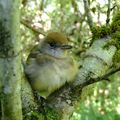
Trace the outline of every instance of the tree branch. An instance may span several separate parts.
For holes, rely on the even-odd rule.
[[[87,16],[87,20],[91,31],[92,33],[94,25],[93,21],[90,11],[90,7],[87,0],[83,0],[84,4],[84,9]]]
[[[120,71],[120,66],[116,68],[113,68],[105,74],[103,76],[95,78],[91,78],[85,82],[84,82],[83,86],[89,85],[94,83],[97,82],[105,80],[109,81],[109,77],[115,73],[119,71]]]
[[[110,19],[110,14],[111,10],[110,6],[111,4],[111,0],[108,0],[108,7],[107,14],[106,25],[109,25]]]
[[[38,34],[41,34],[45,36],[46,34],[43,30],[39,30],[31,26],[27,21],[23,20],[19,21],[25,26],[34,32]]]

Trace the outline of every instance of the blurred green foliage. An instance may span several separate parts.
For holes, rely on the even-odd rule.
[[[120,120],[120,76],[120,72],[118,73],[117,73],[110,78],[111,80],[111,82],[110,83],[106,82],[101,82],[96,84],[89,94],[89,95],[85,92],[87,95],[83,97],[85,98],[81,100],[80,106],[78,106],[77,111],[73,113],[73,114],[70,120]],[[88,88],[89,90],[89,85]],[[90,87],[92,87],[91,85]],[[84,90],[83,91],[84,93]]]

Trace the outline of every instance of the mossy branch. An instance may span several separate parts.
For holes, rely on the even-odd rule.
[[[89,85],[97,82],[104,81],[102,80],[110,81],[109,78],[109,77],[119,71],[120,71],[120,65],[119,67],[110,69],[111,70],[107,72],[107,73],[100,77],[95,78],[91,78],[87,81],[84,82],[83,86]]]

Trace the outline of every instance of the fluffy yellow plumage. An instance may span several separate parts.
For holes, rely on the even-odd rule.
[[[55,32],[51,32],[53,33],[49,33],[42,44],[40,45],[35,46],[35,47],[31,52],[27,60],[27,62],[25,68],[25,72],[29,79],[31,85],[33,89],[39,92],[40,96],[44,97],[45,98],[47,97],[56,90],[63,86],[66,82],[69,83],[74,80],[77,73],[77,67],[76,63],[73,59],[72,57],[71,57],[67,54],[65,54],[66,49],[71,48],[71,47],[67,45],[68,41],[66,37],[61,33]]]

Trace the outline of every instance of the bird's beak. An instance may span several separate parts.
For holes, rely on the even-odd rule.
[[[62,49],[72,49],[74,47],[70,45],[60,45],[59,47]]]

